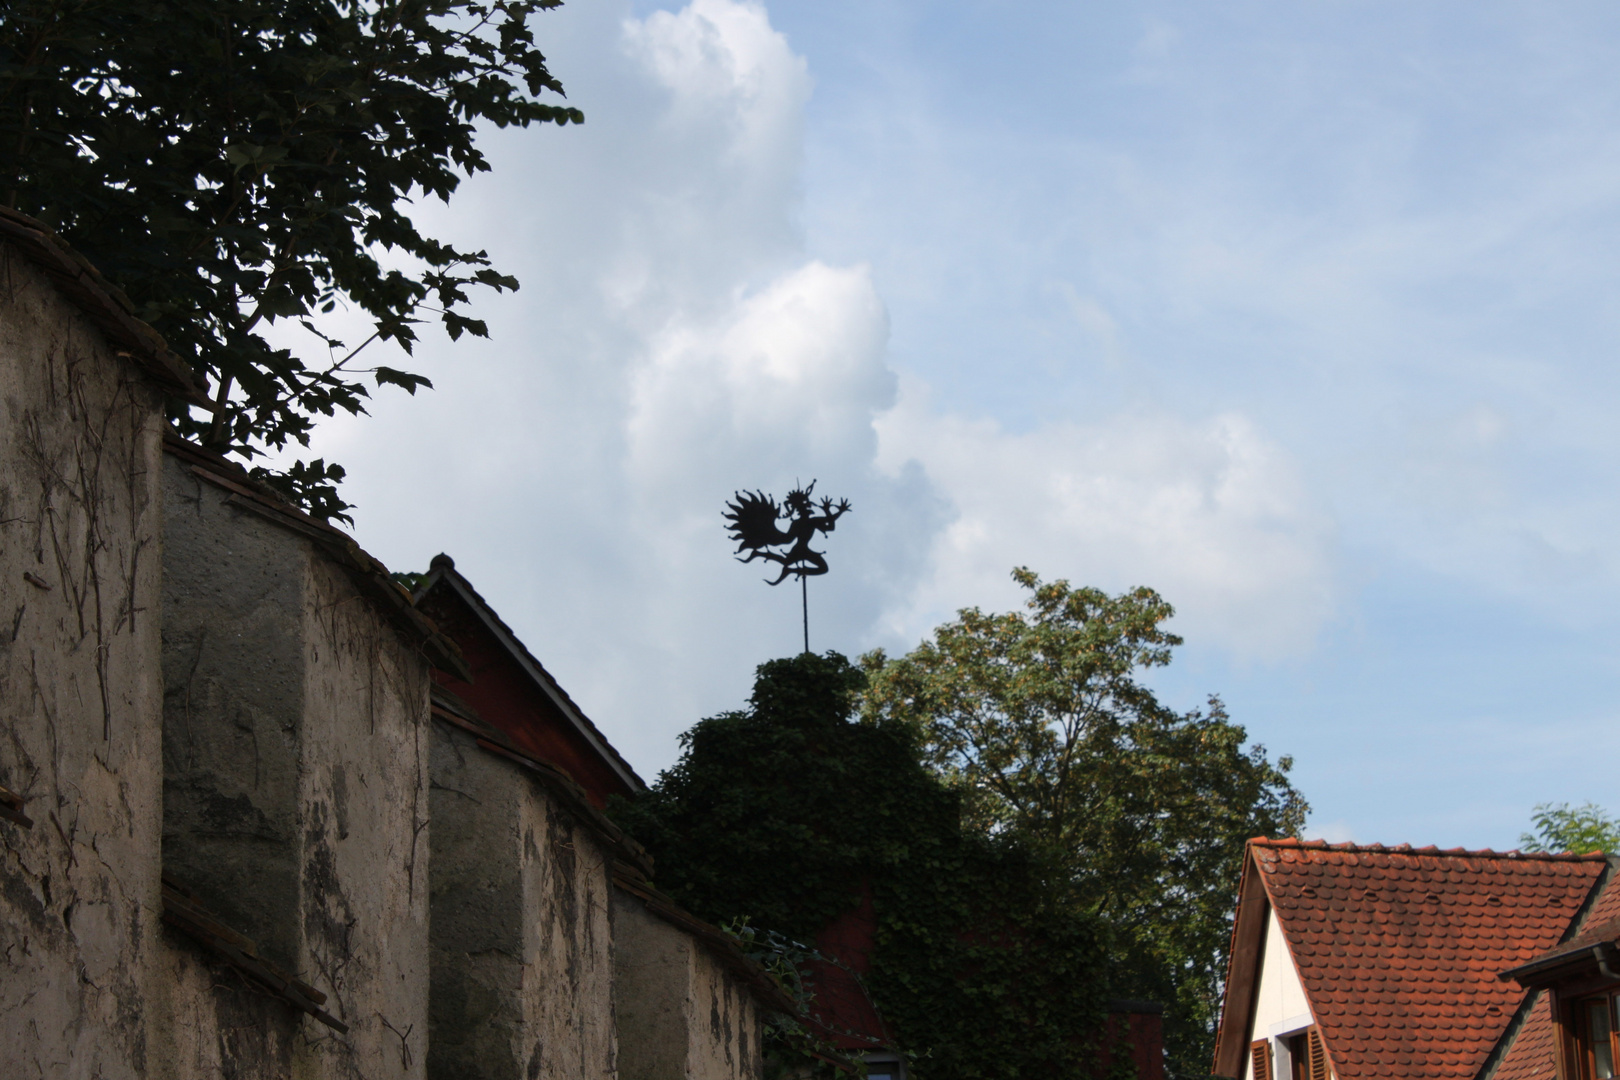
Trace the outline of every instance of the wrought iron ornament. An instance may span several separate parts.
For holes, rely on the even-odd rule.
[[[823,553],[811,549],[810,544],[816,533],[831,534],[838,519],[853,509],[846,498],[835,503],[825,496],[818,502],[812,499],[815,480],[808,487],[792,489],[779,507],[773,497],[760,492],[736,492],[724,515],[731,538],[737,542],[738,561],[747,563],[761,558],[780,565],[781,573],[767,584],[776,586],[791,575],[799,578],[804,605],[805,649],[808,653],[807,577],[827,574],[829,568]],[[745,559],[739,554],[745,551],[749,553]]]

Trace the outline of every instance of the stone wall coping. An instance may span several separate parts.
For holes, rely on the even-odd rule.
[[[297,509],[268,487],[251,477],[241,466],[208,449],[183,439],[171,429],[164,434],[164,452],[186,463],[192,475],[228,492],[227,502],[254,513],[283,528],[309,538],[324,555],[341,566],[363,593],[407,640],[414,642],[432,665],[468,682],[473,678],[457,644],[439,631],[433,621],[415,608],[410,592],[391,578],[386,566],[359,546],[348,534]]]
[[[718,961],[752,990],[756,998],[766,1010],[796,1017],[800,1014],[797,1005],[774,979],[757,963],[744,954],[734,941],[720,929],[696,917],[656,890],[648,881],[632,876],[615,866],[613,876],[614,885],[642,902],[651,914],[697,939]]]
[[[511,746],[505,733],[484,722],[458,699],[452,705],[443,699],[448,692],[435,685],[432,713],[436,720],[460,728],[473,736],[479,748],[492,755],[510,761],[537,778],[613,855],[615,864],[632,868],[635,873],[650,877],[653,867],[652,860],[643,847],[620,828],[589,800],[583,788],[563,768],[529,758]]]
[[[169,347],[156,331],[134,316],[134,305],[120,289],[106,280],[94,266],[44,223],[9,208],[0,207],[0,237],[13,245],[51,280],[61,294],[81,310],[99,329],[119,354],[133,361],[165,391],[189,404],[213,411],[215,406],[206,393],[206,380],[192,371]]]
[[[338,1032],[347,1034],[349,1026],[322,1009],[327,999],[323,993],[285,973],[259,955],[256,944],[250,939],[228,927],[201,905],[196,896],[166,875],[162,881],[163,921],[191,938],[264,989]]]

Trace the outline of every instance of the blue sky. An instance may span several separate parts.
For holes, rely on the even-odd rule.
[[[811,586],[813,648],[904,650],[960,606],[1013,606],[1012,565],[1114,590],[1147,583],[1171,599],[1187,646],[1156,684],[1181,708],[1214,692],[1271,752],[1292,754],[1316,836],[1371,841],[1514,847],[1535,802],[1610,798],[1620,648],[1615,348],[1620,342],[1620,10],[1600,4],[1399,3],[1059,4],[575,0],[539,24],[549,57],[588,122],[580,128],[489,133],[494,174],[471,181],[451,207],[423,206],[431,226],[488,249],[525,287],[484,304],[494,340],[420,349],[433,394],[380,396],[371,418],[327,424],[317,447],[351,465],[358,539],[394,567],[420,567],[446,549],[646,776],[671,763],[679,730],[745,698],[754,663],[796,648],[798,599],[730,561],[718,510],[734,487],[782,491],[800,476],[857,507],[827,544],[834,572]]]

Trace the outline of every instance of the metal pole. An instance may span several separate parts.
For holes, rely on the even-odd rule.
[[[808,633],[807,583],[807,575],[800,574],[803,614],[804,640],[804,652],[809,654]]]

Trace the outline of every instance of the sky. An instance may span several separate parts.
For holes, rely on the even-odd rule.
[[[419,569],[445,551],[646,779],[674,762],[681,730],[746,700],[756,664],[800,649],[799,592],[733,560],[720,512],[738,488],[783,493],[801,480],[855,507],[824,544],[832,571],[808,586],[811,648],[904,653],[963,606],[1009,611],[1023,602],[1012,567],[1114,591],[1147,584],[1171,601],[1185,646],[1151,682],[1179,710],[1218,694],[1255,742],[1294,759],[1293,780],[1313,806],[1306,833],[1337,841],[1515,847],[1537,803],[1592,800],[1620,811],[1610,780],[1620,748],[1620,508],[1620,371],[1612,360],[1620,339],[1620,9],[1605,3],[1391,2],[931,3],[920,0],[571,0],[536,28],[584,126],[484,133],[493,170],[416,213],[428,230],[487,251],[523,288],[477,299],[490,341],[426,339],[410,366],[435,380],[431,393],[378,392],[368,417],[323,423],[313,449],[348,466],[357,540],[395,569]]]

